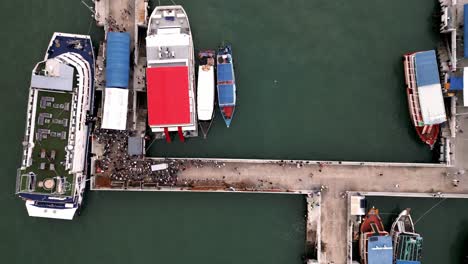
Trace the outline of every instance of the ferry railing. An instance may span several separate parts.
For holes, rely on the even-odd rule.
[[[16,183],[15,190],[15,194],[18,194],[20,192],[21,184],[21,170],[19,167],[17,170]]]

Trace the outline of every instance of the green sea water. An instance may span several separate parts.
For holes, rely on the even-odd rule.
[[[371,161],[419,162],[429,162],[433,159],[428,147],[421,143],[410,123],[406,98],[402,60],[402,55],[410,51],[433,49],[437,45],[438,36],[433,29],[433,14],[437,1],[419,0],[406,1],[368,0],[358,2],[342,0],[331,1],[325,0],[247,0],[231,1],[205,0],[201,1],[181,1],[189,16],[196,49],[216,48],[222,41],[232,42],[238,95],[236,112],[230,128],[226,128],[218,110],[215,122],[207,140],[190,138],[185,144],[176,139],[171,145],[160,140],[151,146],[150,154],[157,156],[295,159]]]
[[[156,142],[150,151],[154,155],[258,158],[295,158],[337,160],[373,160],[429,162],[432,155],[423,144],[419,143],[409,121],[404,90],[401,54],[408,51],[434,48],[437,38],[432,32],[432,13],[436,2],[422,0],[402,1],[366,0],[358,4],[345,0],[329,1],[321,0],[265,1],[187,0],[176,2],[183,5],[190,18],[196,48],[213,48],[223,40],[233,43],[238,87],[238,108],[231,129],[224,128],[219,114],[207,141],[192,139],[185,144]],[[31,70],[43,57],[52,33],[56,31],[91,34],[96,45],[103,36],[102,31],[96,28],[88,10],[78,0],[0,1],[2,13],[1,63],[2,95],[0,99],[0,162],[0,174],[4,179],[0,185],[0,263],[274,263],[299,263],[304,250],[304,200],[301,196],[279,195],[257,195],[89,192],[86,196],[86,206],[82,215],[72,222],[28,218],[23,203],[14,196],[15,176],[20,160],[27,95]],[[457,239],[456,235],[446,239]]]

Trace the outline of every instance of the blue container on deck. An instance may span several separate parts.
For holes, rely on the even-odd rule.
[[[464,7],[464,58],[468,58],[468,4],[465,4]]]
[[[128,88],[130,68],[130,34],[126,32],[123,33],[119,32],[109,32],[107,35],[106,58],[106,87],[121,88]]]
[[[453,76],[452,75],[449,79],[450,85],[450,90],[454,90],[456,91],[463,90],[463,77]]]

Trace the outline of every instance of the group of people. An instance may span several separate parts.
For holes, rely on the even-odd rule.
[[[112,182],[137,182],[153,184],[160,186],[175,186],[177,182],[177,175],[181,167],[182,162],[172,160],[163,162],[169,165],[166,169],[153,171],[151,166],[162,162],[160,161],[150,159],[140,156],[132,156],[128,154],[128,137],[133,136],[133,132],[129,131],[122,131],[101,129],[97,128],[94,132],[94,138],[99,144],[103,145],[102,157],[96,163],[96,171],[101,174],[108,176]]]

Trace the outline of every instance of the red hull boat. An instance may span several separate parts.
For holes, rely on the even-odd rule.
[[[389,234],[384,228],[382,221],[379,215],[379,210],[373,207],[368,212],[366,216],[363,220],[360,227],[359,250],[360,251],[361,263],[364,264],[376,263],[375,260],[370,260],[369,255],[369,240],[375,240],[379,237],[388,238]],[[383,264],[388,262],[379,262]]]
[[[412,122],[420,139],[432,149],[437,141],[439,135],[441,122],[445,121],[445,111],[441,94],[441,90],[437,91],[437,89],[430,94],[428,91],[433,87],[429,84],[420,89],[427,89],[425,90],[420,90],[416,79],[417,75],[421,78],[419,84],[423,85],[425,81],[430,82],[431,80],[427,81],[428,76],[437,75],[433,77],[439,79],[437,68],[436,73],[430,72],[433,75],[423,75],[427,72],[423,72],[424,68],[420,71],[419,76],[415,59],[418,52],[415,53],[408,53],[403,56],[403,60],[405,77],[406,89],[409,111]],[[431,111],[436,112],[441,110],[442,107],[443,117],[439,116],[436,117],[427,115],[432,114]],[[424,122],[422,107],[426,107],[426,119],[431,119],[429,123]],[[421,96],[426,101],[424,105],[420,102],[422,101]],[[430,52],[419,52],[419,54],[425,55]],[[437,67],[436,60],[432,63]],[[432,109],[427,110],[428,106]],[[427,65],[421,65],[422,67]]]

